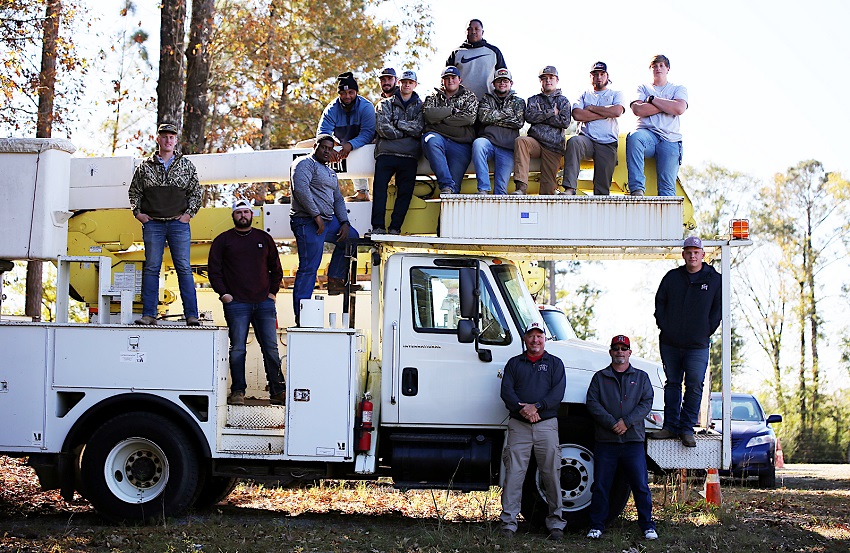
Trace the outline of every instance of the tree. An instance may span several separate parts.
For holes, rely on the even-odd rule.
[[[573,297],[568,297],[565,311],[566,315],[578,337],[583,340],[591,340],[596,338],[596,331],[593,327],[595,305],[601,292],[601,290],[587,283],[579,286],[573,293]]]
[[[821,408],[820,402],[821,386],[819,347],[823,332],[818,308],[819,295],[817,275],[831,262],[846,257],[846,251],[841,241],[847,235],[846,199],[844,190],[848,185],[840,175],[827,173],[820,162],[808,160],[788,169],[785,174],[776,174],[773,183],[760,190],[761,202],[756,212],[757,229],[763,230],[762,238],[774,242],[781,253],[779,270],[792,279],[796,298],[795,313],[798,336],[799,362],[797,368],[797,387],[794,397],[800,420],[798,431],[801,447],[805,447],[807,440],[813,439],[816,422],[820,420]]]
[[[161,12],[160,45],[159,78],[157,88],[157,125],[165,122],[180,125],[183,106],[185,78],[184,73],[185,62],[183,58],[184,54],[184,42],[186,7],[185,0],[172,0],[162,4]]]
[[[189,42],[186,52],[187,66],[187,77],[183,124],[183,137],[181,146],[184,153],[198,153],[204,151],[204,132],[208,108],[207,99],[211,59],[210,58],[210,48],[214,8],[214,0],[193,0]]]

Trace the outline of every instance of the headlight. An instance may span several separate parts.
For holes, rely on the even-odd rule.
[[[745,447],[749,448],[750,447],[754,447],[759,445],[770,444],[774,443],[775,439],[769,435],[762,435],[756,436],[751,438],[747,443]]]

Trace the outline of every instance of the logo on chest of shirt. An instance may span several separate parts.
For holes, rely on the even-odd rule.
[[[708,284],[703,284],[700,286],[700,290],[708,291],[709,287]]]
[[[540,372],[548,372],[548,364],[546,363],[540,363],[537,367],[537,371]]]
[[[482,54],[476,56],[468,57],[462,56],[461,60],[459,61],[462,63],[468,63],[476,59],[478,59],[486,56],[488,54]]]

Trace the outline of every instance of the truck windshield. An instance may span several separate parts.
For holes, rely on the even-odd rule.
[[[490,265],[490,267],[499,288],[504,296],[512,317],[521,333],[531,322],[540,321],[541,317],[537,307],[526,288],[515,266],[511,264]]]

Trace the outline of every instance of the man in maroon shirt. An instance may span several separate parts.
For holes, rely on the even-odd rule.
[[[253,209],[247,200],[239,200],[233,205],[232,212],[234,227],[222,233],[215,238],[210,249],[208,262],[209,280],[223,304],[224,315],[229,329],[231,383],[231,393],[228,399],[229,405],[244,405],[247,386],[245,376],[246,343],[249,323],[253,326],[254,332],[261,349],[270,392],[270,403],[280,405],[285,403],[285,385],[281,371],[281,363],[277,345],[277,321],[275,297],[280,287],[283,275],[276,244],[270,235],[261,229],[252,227]]]

